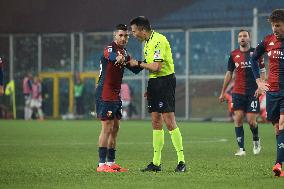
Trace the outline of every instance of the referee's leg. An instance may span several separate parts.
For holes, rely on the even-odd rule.
[[[185,160],[184,156],[183,147],[182,136],[180,131],[176,123],[175,116],[174,112],[165,112],[167,113],[162,113],[163,117],[163,119],[168,129],[171,136],[172,142],[177,153],[178,159],[178,164],[175,170],[177,172],[182,172],[186,171]]]

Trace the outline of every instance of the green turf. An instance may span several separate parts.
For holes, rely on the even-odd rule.
[[[150,121],[122,121],[118,141],[117,162],[131,170],[126,173],[107,174],[103,173],[96,173],[97,159],[97,142],[100,129],[100,123],[96,121],[6,121],[0,120],[0,188],[96,188],[120,188],[124,189],[141,188],[179,189],[184,188],[192,189],[201,188],[254,188],[261,189],[280,188],[284,186],[284,179],[272,176],[271,168],[275,158],[275,139],[272,127],[268,125],[260,125],[260,131],[263,149],[259,156],[253,156],[252,151],[251,133],[246,124],[245,130],[247,157],[233,157],[237,147],[232,123],[211,123],[183,122],[179,123],[183,137],[186,162],[190,170],[186,173],[177,174],[173,171],[177,163],[176,156],[168,133],[165,134],[165,144],[162,155],[162,173],[143,173],[138,171],[152,160],[152,135]]]

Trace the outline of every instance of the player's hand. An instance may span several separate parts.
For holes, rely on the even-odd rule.
[[[225,97],[224,93],[221,93],[219,97],[219,102],[221,103],[225,101]]]
[[[2,86],[0,86],[0,95],[1,97],[4,93],[4,87]]]
[[[128,61],[129,65],[132,67],[138,66],[138,61],[134,59],[130,59],[132,60]]]
[[[120,67],[121,69],[124,65],[125,67],[125,58],[118,50],[118,55],[117,55],[115,64],[113,65]]]
[[[144,94],[144,98],[147,98],[148,96],[147,90]]]
[[[267,83],[259,80],[259,79],[257,80],[256,81],[258,86],[258,90],[259,89],[263,92],[267,92],[269,89],[270,85]]]
[[[262,90],[258,88],[255,92],[254,96],[257,98],[261,96],[263,93],[263,91]]]

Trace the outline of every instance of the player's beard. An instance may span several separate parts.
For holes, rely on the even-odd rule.
[[[248,47],[249,45],[248,44],[250,43],[246,42],[240,42],[239,45],[244,48]]]
[[[280,34],[278,33],[280,32],[274,32],[275,37],[278,39],[283,39],[284,37]]]

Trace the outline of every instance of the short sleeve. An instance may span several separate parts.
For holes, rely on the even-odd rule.
[[[227,70],[231,72],[233,72],[235,68],[235,65],[231,54],[228,61],[228,65]]]

